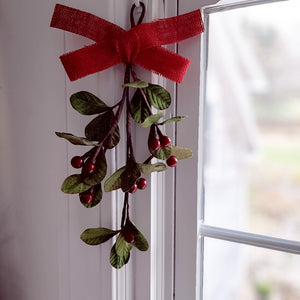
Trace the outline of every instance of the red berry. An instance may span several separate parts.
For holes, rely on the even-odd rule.
[[[162,136],[161,135],[160,140],[161,147],[169,147],[171,144],[171,139],[167,136]]]
[[[177,160],[176,156],[173,155],[169,157],[166,162],[168,163],[166,164],[170,167],[175,167],[177,165],[178,159]]]
[[[137,184],[135,184],[130,188],[129,193],[135,193],[137,190]]]
[[[131,244],[134,243],[135,239],[134,233],[130,231],[124,231],[123,234],[124,239],[126,242]]]
[[[83,192],[85,193],[81,193],[80,196],[80,200],[82,204],[88,204],[92,203],[93,199],[93,195],[89,192]]]
[[[86,175],[93,173],[95,170],[95,164],[89,161],[87,161],[83,166],[82,173]]]
[[[149,146],[150,150],[155,151],[159,150],[161,146],[161,144],[159,140],[160,139],[155,138],[153,139],[149,142]]]
[[[137,184],[137,188],[143,190],[147,187],[147,180],[144,178],[139,178],[136,183]]]
[[[81,168],[82,166],[84,161],[83,160],[80,156],[74,156],[71,160],[71,165],[75,168]]]

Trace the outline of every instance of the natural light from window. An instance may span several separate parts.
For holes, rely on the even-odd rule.
[[[211,13],[209,17],[209,37],[205,113],[204,183],[205,191],[205,224],[299,241],[300,237],[300,20],[300,0],[290,0],[281,2],[239,8],[221,12]],[[204,289],[204,300],[274,300],[279,299],[293,300],[300,299],[300,263],[299,256],[221,241],[217,241],[205,238]],[[239,285],[232,283],[239,277]],[[289,275],[282,277],[282,272]]]

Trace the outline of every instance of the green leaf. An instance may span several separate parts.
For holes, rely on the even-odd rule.
[[[187,117],[185,116],[176,116],[178,117],[173,117],[166,120],[161,123],[161,125],[167,124],[173,122],[177,122],[181,121],[185,118]]]
[[[103,180],[106,175],[107,169],[107,164],[104,151],[102,150],[101,150],[97,157],[95,164],[95,171],[91,174],[86,175],[82,175],[86,184],[93,185],[99,184]]]
[[[124,166],[116,171],[105,181],[104,188],[105,192],[108,192],[121,188],[121,183],[122,181],[120,175],[125,171],[126,167],[127,166]]]
[[[78,137],[73,135],[69,133],[59,132],[55,132],[55,134],[59,137],[63,138],[67,140],[73,144],[75,145],[79,145],[94,146],[98,144],[95,142],[90,141],[87,139],[83,137]]]
[[[130,160],[129,160],[125,168],[125,169],[120,176],[121,178],[121,187],[123,192],[125,192],[129,191],[131,187],[135,184],[136,180],[141,176],[141,173],[137,165],[137,163]]]
[[[158,85],[149,84],[149,85],[146,89],[148,98],[151,104],[152,105],[156,108],[160,110],[163,110],[169,107],[171,103],[171,97],[168,91],[166,90],[162,87]]]
[[[120,140],[120,133],[119,128],[117,125],[116,128],[113,133],[105,142],[104,145],[106,148],[111,149],[115,147],[119,142]]]
[[[134,246],[141,251],[145,251],[148,250],[149,246],[147,241],[143,234],[141,233],[131,221],[127,221],[123,229],[123,230],[127,230],[133,233],[134,235],[134,241],[133,246]],[[122,231],[121,234],[119,235],[122,235]]]
[[[127,256],[119,256],[116,251],[115,245],[114,245],[111,250],[110,257],[110,262],[113,267],[117,269],[119,269],[123,266],[128,263],[130,256],[130,251]]]
[[[145,88],[149,86],[149,84],[145,82],[141,81],[136,81],[134,82],[123,84],[123,87],[140,88]]]
[[[146,118],[142,124],[141,123],[142,127],[146,128],[151,126],[151,125],[156,123],[163,115],[162,113],[157,113],[159,114],[152,115]]]
[[[141,172],[147,175],[152,173],[153,172],[159,172],[163,171],[167,169],[167,167],[164,163],[160,162],[153,164],[137,164],[138,167]]]
[[[89,204],[85,204],[81,203],[87,208],[91,208],[99,204],[101,200],[103,195],[102,188],[101,184],[98,184],[94,186],[93,195],[93,201]]]
[[[76,93],[71,96],[70,100],[72,107],[80,113],[86,115],[98,114],[108,110],[109,109],[110,109],[104,102],[94,95],[86,91],[82,91]]]
[[[151,154],[155,157],[161,160],[165,160],[171,156],[172,147],[170,146],[168,147],[162,147],[160,148],[156,151],[150,150]]]
[[[111,111],[107,111],[94,119],[86,126],[85,131],[85,135],[87,138],[89,140],[102,142],[107,135],[111,128],[114,122],[114,113]],[[105,146],[110,149],[117,145],[120,139],[120,135],[118,125],[111,136],[112,137],[107,139]]]
[[[172,155],[177,156],[175,157],[179,160],[186,159],[192,156],[193,154],[192,150],[188,148],[184,148],[173,146],[172,145],[171,154]]]
[[[130,106],[130,113],[133,119],[138,123],[143,123],[147,117],[149,117],[151,113],[146,103],[144,102],[146,101],[143,96],[139,88],[135,93],[131,101]]]
[[[82,241],[89,245],[98,245],[105,242],[111,238],[119,232],[120,231],[115,231],[105,228],[90,228],[88,229],[87,229],[82,233],[80,237]]]
[[[116,241],[115,248],[117,255],[123,257],[127,257],[129,253],[133,246],[132,244],[126,242],[121,233],[120,233]]]
[[[82,178],[80,174],[76,174],[70,176],[65,179],[61,187],[62,192],[69,194],[74,194],[81,193],[89,189],[90,187],[90,185],[82,180]]]
[[[131,221],[127,221],[125,225],[119,235],[114,246],[113,246],[111,250],[110,261],[112,266],[118,269],[122,267],[124,264],[128,263],[130,256],[130,252],[133,246],[134,246],[141,251],[146,251],[149,247],[148,243],[146,239],[143,235],[135,226]],[[123,233],[126,231],[131,231],[134,235],[134,240],[133,244],[127,243],[123,237]]]
[[[137,229],[137,232],[135,234],[135,242],[133,243],[133,247],[134,246],[141,251],[147,251],[149,247],[148,243],[146,239],[143,234],[139,231]]]

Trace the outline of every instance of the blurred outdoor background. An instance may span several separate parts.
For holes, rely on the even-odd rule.
[[[204,180],[205,188],[205,224],[298,241],[300,241],[300,0],[290,0],[219,12],[211,13],[209,19],[209,33],[206,100],[205,107],[205,144],[204,148],[205,162]],[[204,300],[300,300],[300,256],[205,238]]]

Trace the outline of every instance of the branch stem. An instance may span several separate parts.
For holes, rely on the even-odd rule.
[[[122,99],[120,100],[116,106],[118,105],[119,106],[114,118],[110,129],[107,133],[104,138],[99,144],[97,147],[96,151],[92,158],[92,162],[95,163],[97,157],[105,141],[112,135],[116,128],[120,119],[121,115],[125,102],[125,101],[128,96],[128,87],[125,87],[123,91]],[[130,79],[130,71],[131,67],[130,64],[127,64],[126,67],[124,79],[124,83],[128,83]]]
[[[140,91],[144,99],[146,105],[149,111],[149,115],[153,115],[152,112],[152,110],[147,98],[147,97],[143,88],[140,88]],[[134,71],[132,69],[131,72],[132,76],[134,80],[135,81],[139,81],[139,80],[136,75]]]
[[[155,157],[152,155],[146,159],[143,163],[144,164],[148,164],[152,159],[153,158]]]
[[[135,162],[135,160],[132,142],[131,127],[130,105],[129,96],[129,87],[125,87],[123,95],[124,95],[124,103],[126,99],[126,124],[127,144],[126,163],[127,165],[130,160]],[[122,217],[121,226],[122,228],[125,224],[125,220],[130,220],[129,213],[129,193],[125,192],[123,208],[122,213]],[[130,82],[130,73],[132,69],[131,64],[128,63],[126,66],[126,69],[124,81],[125,84],[129,82]]]
[[[129,194],[127,191],[124,195],[124,202],[122,212],[121,227],[122,229],[125,225],[125,220],[130,220],[129,215],[129,204],[128,202]]]
[[[135,162],[134,151],[133,152],[132,138],[131,125],[130,106],[129,95],[129,91],[127,91],[126,104],[127,105],[126,110],[126,124],[127,142],[127,162],[130,160]]]

